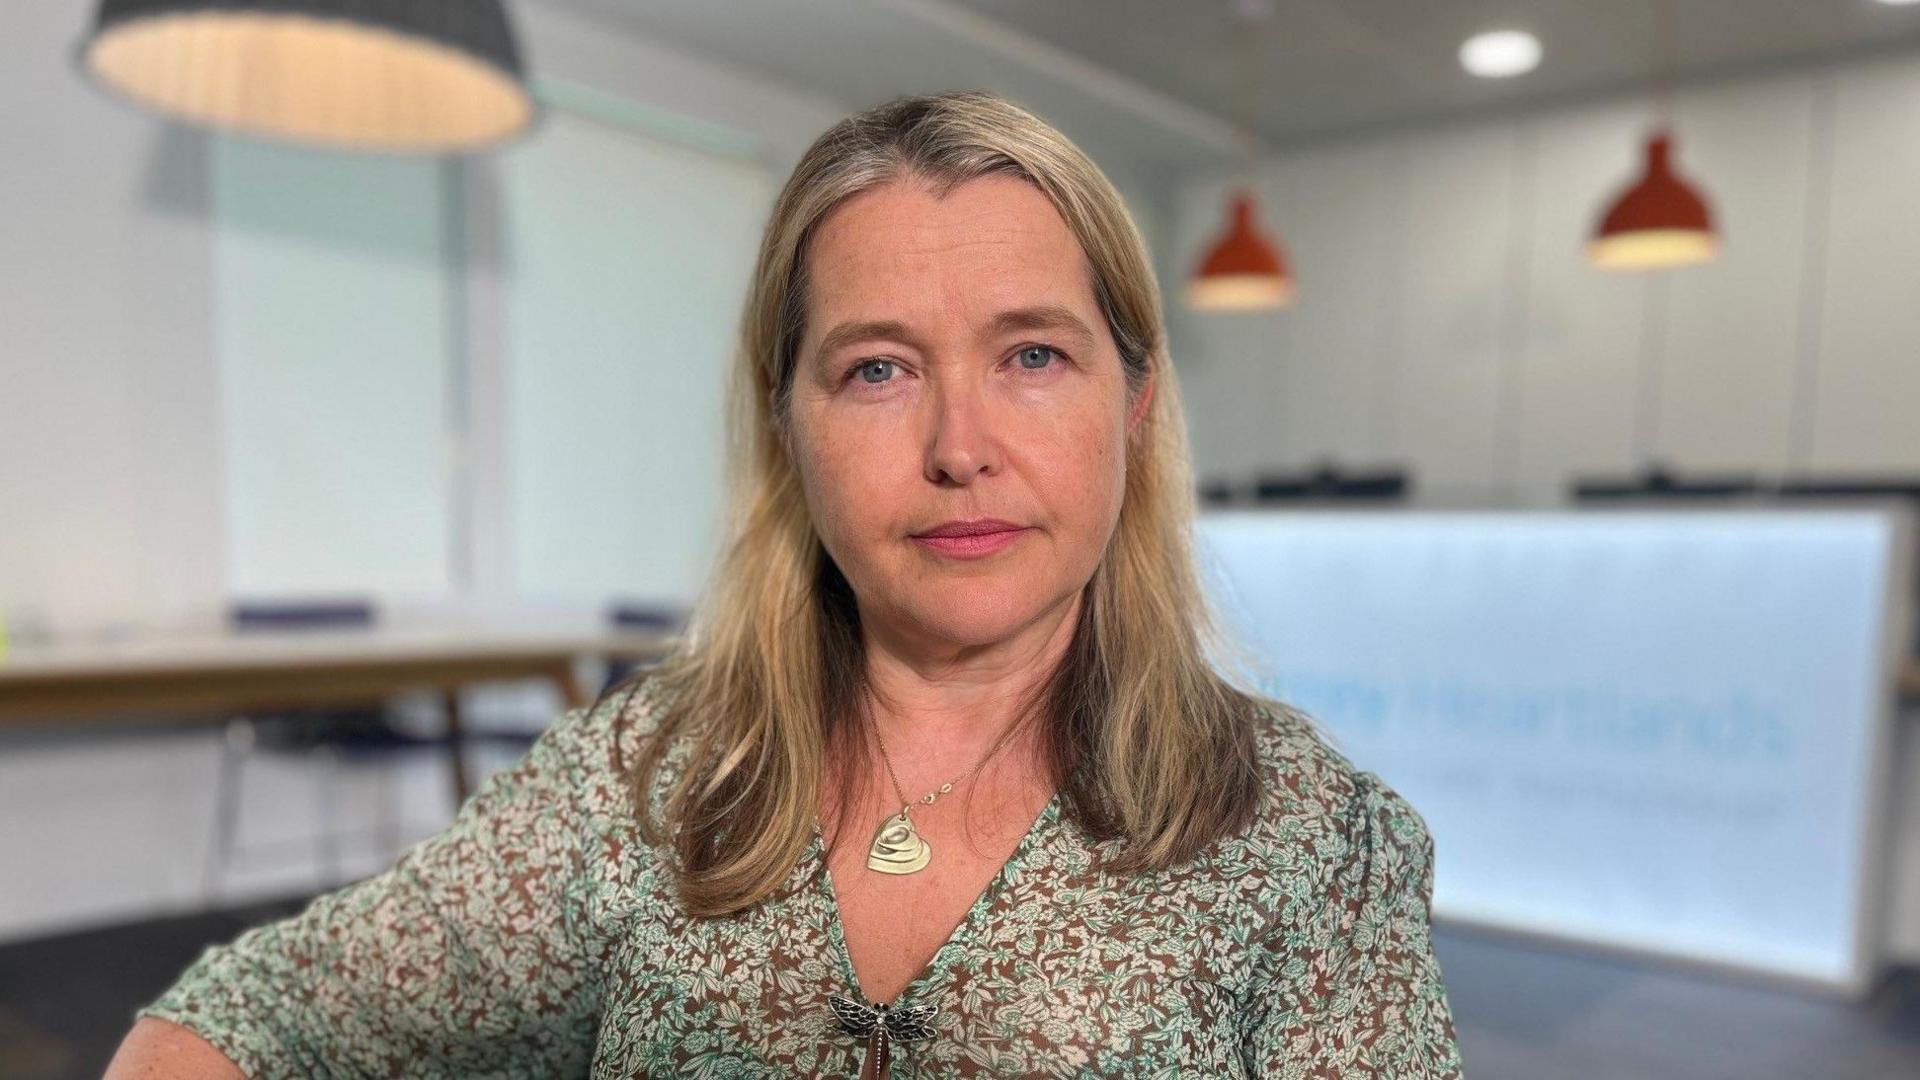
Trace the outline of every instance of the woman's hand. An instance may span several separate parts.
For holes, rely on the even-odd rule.
[[[153,1017],[140,1017],[128,1033],[107,1068],[104,1080],[165,1080],[169,1078],[192,1078],[196,1080],[246,1080],[244,1074],[227,1058],[202,1038],[183,1026]]]

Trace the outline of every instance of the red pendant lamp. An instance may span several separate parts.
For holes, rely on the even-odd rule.
[[[1653,0],[1654,37],[1660,53],[1656,63],[1655,97],[1657,120],[1646,142],[1644,175],[1615,198],[1599,222],[1588,245],[1589,258],[1596,268],[1612,271],[1673,268],[1704,263],[1716,257],[1720,244],[1707,201],[1694,187],[1674,172],[1672,159],[1673,137],[1670,130],[1676,45],[1675,0]]]
[[[1270,309],[1287,306],[1294,296],[1294,282],[1280,244],[1263,235],[1257,225],[1253,195],[1243,187],[1231,196],[1228,229],[1207,252],[1187,290],[1188,306],[1201,311],[1240,311]]]
[[[1193,310],[1215,312],[1270,310],[1290,305],[1295,291],[1294,279],[1281,243],[1263,233],[1259,225],[1252,179],[1257,155],[1252,123],[1254,103],[1258,100],[1257,74],[1265,25],[1272,20],[1267,0],[1236,0],[1235,11],[1245,26],[1236,28],[1234,34],[1242,92],[1242,180],[1229,195],[1227,229],[1210,245],[1185,289],[1187,303]]]
[[[1594,266],[1607,270],[1659,269],[1698,264],[1714,259],[1720,246],[1707,201],[1671,168],[1672,136],[1664,127],[1648,137],[1645,171],[1641,178],[1618,197],[1602,218],[1588,249]]]

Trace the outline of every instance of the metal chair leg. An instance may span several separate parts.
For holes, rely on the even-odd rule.
[[[397,805],[399,801],[395,794],[395,769],[390,765],[377,773],[379,813],[379,829],[378,834],[382,862],[390,864],[400,856],[400,829]]]
[[[345,875],[340,855],[337,829],[338,791],[342,769],[342,753],[338,747],[327,745],[318,750],[324,761],[319,800],[320,824],[316,837],[322,875],[320,891],[329,891],[345,883]]]
[[[256,736],[252,722],[244,717],[229,719],[221,740],[218,786],[216,790],[214,828],[204,872],[203,891],[205,900],[211,905],[222,899],[236,838],[243,767],[252,750]]]

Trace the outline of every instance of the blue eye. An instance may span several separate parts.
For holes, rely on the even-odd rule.
[[[854,371],[859,374],[864,381],[870,384],[878,384],[887,381],[886,377],[874,377],[873,373],[879,368],[893,366],[894,362],[890,360],[880,359],[869,359],[856,365]]]
[[[1050,346],[1042,345],[1034,345],[1023,348],[1018,355],[1020,366],[1027,370],[1040,370],[1047,366],[1047,358],[1057,355],[1057,351]],[[1029,363],[1028,358],[1037,353],[1043,357],[1039,364]]]

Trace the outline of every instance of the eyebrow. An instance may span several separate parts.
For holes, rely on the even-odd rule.
[[[1043,304],[1001,311],[989,321],[981,336],[988,338],[1019,331],[1052,331],[1076,336],[1089,346],[1094,340],[1093,331],[1070,308],[1056,304]],[[883,338],[890,338],[918,346],[918,340],[905,324],[896,320],[862,320],[841,322],[824,335],[815,353],[816,359],[823,359],[839,349],[858,342]]]

